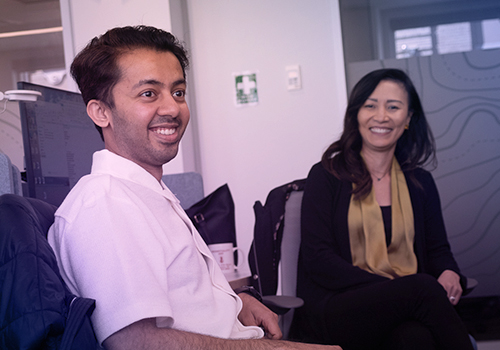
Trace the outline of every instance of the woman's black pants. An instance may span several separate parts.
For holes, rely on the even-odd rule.
[[[304,305],[304,310],[296,310],[299,322],[293,326],[305,327],[300,332],[302,340],[341,345],[344,350],[357,350],[380,349],[389,350],[436,349],[473,350],[466,328],[447,297],[445,290],[434,277],[424,274],[416,274],[364,287],[332,296],[326,304],[316,310]]]

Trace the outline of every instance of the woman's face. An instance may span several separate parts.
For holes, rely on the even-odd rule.
[[[380,82],[373,92],[358,111],[358,119],[359,129],[362,139],[362,151],[370,151],[385,152],[390,151],[394,152],[397,142],[403,133],[406,125],[409,125],[411,114],[409,110],[408,94],[402,84],[389,80],[385,80]]]

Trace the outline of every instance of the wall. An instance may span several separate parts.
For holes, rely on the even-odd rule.
[[[206,194],[228,182],[235,201],[238,239],[239,246],[248,251],[253,233],[254,216],[252,206],[256,200],[264,201],[272,188],[293,180],[306,177],[311,166],[319,160],[323,151],[340,133],[346,99],[338,0],[273,0],[232,1],[216,0],[187,0],[192,62],[189,84],[196,94],[196,115],[191,116],[198,125],[201,166]],[[259,102],[255,107],[235,108],[233,73],[247,70],[258,71],[257,82]],[[287,91],[285,66],[299,63],[301,68],[303,89]]]
[[[171,30],[169,0],[109,0],[105,1],[93,0],[60,0],[62,17],[66,61],[69,66],[75,54],[79,51],[95,36],[103,33],[107,30],[116,26],[134,25],[143,24],[152,25],[167,30]]]

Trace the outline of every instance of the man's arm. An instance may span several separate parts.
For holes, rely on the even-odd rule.
[[[130,325],[113,334],[104,341],[103,346],[108,350],[124,350],[133,349],[152,350],[179,349],[202,350],[227,350],[231,349],[242,350],[281,349],[312,350],[342,350],[337,346],[328,346],[298,343],[279,340],[259,339],[224,339],[193,333],[166,328],[157,328],[155,319],[151,318],[141,320]]]

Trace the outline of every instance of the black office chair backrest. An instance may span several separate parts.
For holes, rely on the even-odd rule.
[[[275,295],[277,291],[278,281],[278,268],[281,257],[281,245],[283,233],[286,203],[293,191],[302,191],[305,184],[305,179],[300,179],[278,187],[272,190],[267,197],[264,207],[259,200],[255,202],[254,207],[255,218],[254,237],[250,250],[248,259],[250,268],[252,273],[252,281],[255,288],[263,295]]]

